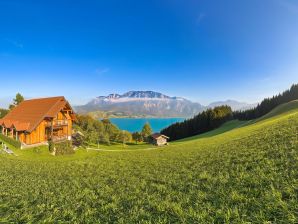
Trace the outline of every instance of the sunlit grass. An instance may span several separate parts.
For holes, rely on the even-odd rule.
[[[233,121],[212,132],[185,140],[171,143],[169,147],[155,148],[151,150],[120,150],[123,145],[99,146],[105,149],[115,149],[115,152],[80,149],[74,155],[63,157],[52,157],[45,148],[25,150],[16,150],[17,156],[0,155],[0,222],[8,222],[25,223],[29,222],[62,223],[108,223],[239,223],[297,223],[298,181],[298,107],[279,113],[267,119],[244,126],[243,122]],[[145,149],[152,146],[144,145],[129,145],[126,149]]]

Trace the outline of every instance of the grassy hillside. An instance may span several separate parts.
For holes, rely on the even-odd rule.
[[[259,121],[267,119],[272,117],[281,115],[281,116],[287,113],[291,113],[296,110],[297,110],[298,106],[298,100],[294,100],[296,101],[291,101],[291,102],[280,105],[274,109],[270,112],[259,119],[258,119],[255,121]]]
[[[23,151],[16,151],[17,157],[4,155],[0,155],[0,222],[17,222],[22,223],[43,221],[47,223],[57,222],[82,223],[108,222],[115,223],[228,223],[298,223],[298,217],[298,177],[298,107],[294,106],[291,110],[287,109],[281,112],[277,112],[278,116],[270,116],[250,125],[233,121],[210,133],[190,139],[173,143],[168,147],[150,150],[120,151],[111,152],[105,151],[78,151],[75,156],[61,157],[50,157],[44,149]]]
[[[194,136],[180,140],[176,141],[177,142],[183,142],[191,140],[194,140],[202,138],[212,137],[216,135],[222,134],[226,132],[234,129],[237,128],[241,127],[250,123],[250,121],[242,121],[236,120],[232,120],[223,124],[223,125],[216,129],[196,136]]]

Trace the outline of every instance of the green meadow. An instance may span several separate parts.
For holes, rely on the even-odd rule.
[[[55,157],[50,155],[47,149],[43,147],[27,150],[14,150],[16,156],[0,154],[0,223],[163,223],[298,223],[298,100],[280,106],[259,120],[246,122],[230,121],[218,129],[204,134],[175,142],[171,142],[169,146],[157,148],[149,145],[126,145],[99,146],[94,145],[93,149],[78,149],[74,155]]]

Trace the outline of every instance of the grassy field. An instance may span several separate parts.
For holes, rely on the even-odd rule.
[[[74,156],[58,157],[50,156],[45,148],[26,150],[15,150],[16,156],[0,155],[0,223],[14,222],[19,223],[35,222],[56,223],[219,223],[298,223],[298,106],[283,105],[271,116],[249,123],[231,121],[217,130],[181,141],[172,143],[167,147],[148,149],[146,145],[128,146],[122,151],[119,145],[102,148],[115,150],[113,151],[78,150]]]

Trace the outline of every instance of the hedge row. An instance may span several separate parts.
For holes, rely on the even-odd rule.
[[[17,140],[13,139],[2,134],[0,134],[0,139],[6,143],[15,147],[16,148],[21,148],[21,142]]]

